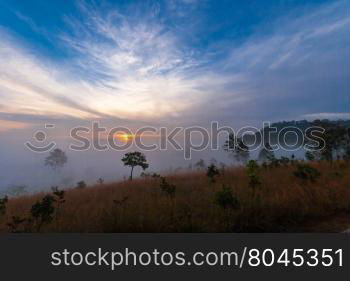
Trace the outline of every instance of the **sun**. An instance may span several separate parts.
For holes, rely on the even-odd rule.
[[[131,136],[130,136],[127,134],[122,134],[122,138],[124,141],[128,141]]]
[[[121,140],[126,142],[129,141],[134,138],[134,135],[125,133],[121,134],[117,134],[116,137]]]

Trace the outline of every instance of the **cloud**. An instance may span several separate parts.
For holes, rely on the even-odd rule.
[[[348,1],[338,1],[305,12],[297,17],[292,13],[265,25],[259,28],[265,32],[257,32],[244,41],[241,45],[233,47],[230,43],[226,45],[228,56],[222,63],[222,68],[231,73],[239,73],[247,80],[240,88],[241,96],[245,96],[247,101],[245,105],[239,104],[238,113],[243,105],[246,111],[243,116],[234,113],[237,107],[233,99],[226,104],[232,108],[231,118],[253,120],[275,120],[293,118],[312,112],[333,111],[344,111],[345,104],[349,105],[349,99],[348,90],[350,86],[349,80],[345,78],[350,75],[349,63],[350,59],[348,51],[350,26],[350,6]]]
[[[317,119],[324,120],[322,119],[337,120],[346,120],[350,119],[350,113],[348,112],[344,112],[346,113],[319,113],[307,114],[301,117],[309,120],[313,120]]]
[[[2,67],[0,71],[0,94],[1,100],[0,113],[13,117],[16,112],[26,116],[36,115],[55,118],[66,118],[87,120],[115,118],[146,121],[189,124],[215,120],[230,122],[255,122],[268,119],[275,120],[293,118],[315,112],[344,112],[349,102],[348,94],[350,69],[350,58],[348,53],[350,25],[350,5],[346,0],[311,8],[297,17],[291,13],[264,25],[252,35],[237,42],[223,38],[207,49],[199,48],[186,40],[175,26],[167,24],[159,6],[155,5],[125,13],[116,8],[106,9],[80,2],[79,8],[81,13],[80,18],[65,17],[68,30],[59,35],[58,42],[72,55],[64,61],[52,60],[44,57],[3,29],[0,29],[0,58]],[[185,10],[189,5],[194,9],[199,1],[171,1],[174,13]],[[19,15],[24,21],[33,22],[29,18]],[[211,36],[205,33],[201,36]]]
[[[45,36],[49,36],[49,34],[46,29],[41,26],[37,25],[35,21],[31,18],[25,15],[18,11],[14,11],[14,13],[18,19],[19,19],[29,26],[34,32],[41,34]]]

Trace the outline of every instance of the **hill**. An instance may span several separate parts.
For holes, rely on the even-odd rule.
[[[244,167],[231,167],[220,171],[220,175],[214,177],[214,183],[209,179],[204,170],[170,176],[164,178],[152,177],[99,185],[78,189],[65,190],[60,204],[57,195],[51,194],[55,200],[50,203],[44,200],[48,195],[43,193],[15,198],[10,198],[2,215],[0,213],[0,231],[5,232],[173,232],[303,232],[316,231],[335,232],[350,228],[350,162],[342,161],[327,162],[323,161],[307,164],[297,161],[275,167],[258,167],[253,172],[257,180],[256,185],[252,180],[252,171]]]

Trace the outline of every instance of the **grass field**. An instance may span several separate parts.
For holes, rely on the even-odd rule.
[[[298,163],[294,163],[277,167],[259,167],[256,174],[261,184],[251,186],[246,167],[232,167],[221,170],[214,183],[208,178],[205,170],[173,175],[165,177],[167,183],[175,188],[171,194],[161,190],[161,178],[143,178],[127,181],[96,185],[80,189],[70,189],[65,192],[65,202],[61,204],[58,211],[56,206],[51,219],[43,223],[40,232],[337,232],[350,228],[350,162],[340,161],[327,162],[322,161],[307,164],[319,171],[319,176],[313,180],[300,178],[295,175]],[[46,195],[42,193],[33,195],[9,199],[4,213],[0,218],[0,231],[5,232],[37,232],[36,221],[31,218],[31,206]],[[9,226],[15,217],[20,220],[14,228]],[[227,187],[223,193],[223,186]]]

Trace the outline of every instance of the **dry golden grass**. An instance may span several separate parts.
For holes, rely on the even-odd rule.
[[[294,177],[295,166],[291,165],[274,168],[260,168],[259,173],[262,185],[257,188],[254,196],[250,186],[245,168],[228,168],[217,178],[215,183],[211,183],[204,171],[181,174],[165,177],[169,183],[176,185],[176,196],[172,199],[161,192],[159,178],[147,178],[94,186],[83,189],[75,189],[67,190],[65,196],[66,202],[62,205],[57,222],[55,220],[42,228],[42,232],[229,232],[271,232],[338,231],[350,225],[350,162],[323,162],[310,164],[321,172],[320,178],[315,182],[306,182]],[[8,200],[6,215],[0,219],[0,230],[4,232],[9,230],[6,224],[13,216],[28,217],[32,205],[46,194],[36,194],[31,196],[25,196]],[[215,195],[224,185],[231,187],[233,193],[240,203],[239,210],[223,209],[215,203]],[[113,200],[121,200],[126,197],[128,198],[124,204],[116,204]],[[29,232],[34,229],[29,227]]]

